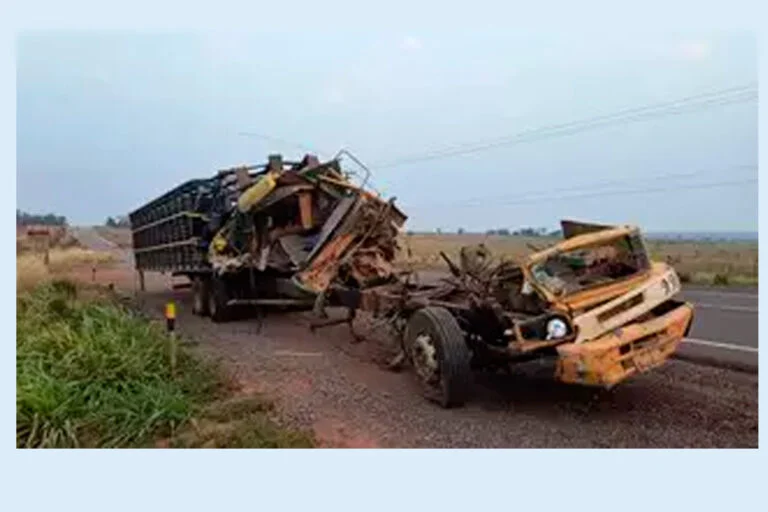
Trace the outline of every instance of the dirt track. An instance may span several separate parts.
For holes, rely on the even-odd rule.
[[[674,361],[658,371],[631,381],[609,393],[598,394],[583,388],[560,385],[550,380],[551,369],[534,362],[510,376],[478,376],[474,400],[463,409],[443,410],[421,398],[411,372],[393,373],[380,367],[393,350],[383,335],[356,345],[346,327],[333,327],[311,335],[306,326],[310,318],[304,313],[272,313],[262,324],[254,318],[221,325],[190,315],[190,292],[170,291],[168,279],[152,275],[147,281],[148,291],[140,297],[144,308],[160,318],[164,304],[173,297],[178,305],[178,324],[181,332],[198,343],[200,350],[213,357],[220,358],[246,391],[258,391],[276,400],[283,422],[313,430],[326,445],[362,447],[758,447],[757,376]],[[133,290],[131,274],[122,271],[99,275],[99,279]]]

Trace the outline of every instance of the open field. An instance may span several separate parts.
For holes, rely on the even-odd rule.
[[[160,323],[149,321],[137,306],[100,286],[61,278],[91,275],[92,268],[110,269],[115,261],[111,255],[81,248],[51,250],[49,264],[45,265],[42,253],[26,252],[17,257],[17,447],[312,447],[315,441],[303,432],[282,428],[272,420],[272,404],[261,396],[238,387],[218,365],[168,336]]]
[[[758,244],[754,242],[717,242],[665,241],[648,240],[647,244],[653,259],[668,262],[674,266],[684,282],[709,285],[758,285]],[[457,262],[460,247],[471,244],[484,243],[495,255],[510,258],[523,258],[535,250],[527,244],[542,248],[555,243],[556,238],[507,236],[472,234],[455,235],[451,234],[414,234],[401,236],[401,250],[400,260],[404,265],[411,264],[417,269],[445,268],[445,264],[439,254],[441,250]]]
[[[706,285],[738,285],[753,286],[758,284],[758,243],[745,241],[723,242],[666,241],[648,240],[648,246],[654,259],[668,262],[676,268],[684,282]],[[416,269],[444,269],[445,264],[439,254],[441,250],[457,261],[460,246],[484,243],[497,255],[510,258],[522,258],[534,251],[530,245],[543,248],[558,241],[554,238],[468,234],[412,234],[401,236],[401,253],[399,259],[402,265],[411,265]],[[130,233],[129,229],[98,227],[98,234],[121,248],[131,248]]]
[[[684,282],[706,285],[742,285],[753,286],[758,284],[758,242],[739,241],[729,242],[709,242],[648,240],[648,246],[654,259],[668,262],[676,268]],[[557,242],[557,238],[489,235],[479,234],[405,234],[400,237],[402,249],[399,260],[403,266],[411,265],[416,269],[445,269],[445,264],[439,254],[441,250],[457,261],[460,246],[484,243],[497,255],[509,258],[522,258],[534,251],[530,245],[544,247]],[[130,229],[98,227],[97,234],[123,248],[131,248]]]

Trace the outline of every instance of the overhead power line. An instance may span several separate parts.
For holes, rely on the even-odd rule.
[[[247,137],[257,138],[273,142],[287,146],[297,148],[309,153],[325,153],[323,152],[319,152],[315,149],[309,147],[303,144],[281,138],[259,133],[251,132],[238,132],[238,135],[242,136]]]
[[[522,131],[514,135],[490,141],[458,145],[427,153],[409,156],[372,166],[377,169],[393,167],[413,163],[485,151],[491,149],[575,134],[584,131],[622,124],[683,114],[715,107],[757,100],[757,89],[752,85],[723,90],[635,108],[621,110],[615,113],[592,117],[566,123],[560,123]]]
[[[687,184],[685,186],[673,188],[668,187],[653,187],[614,191],[588,192],[578,194],[564,195],[557,195],[544,198],[539,197],[535,198],[522,198],[518,200],[506,201],[475,203],[466,204],[460,201],[452,203],[450,207],[498,206],[503,206],[529,204],[546,201],[550,203],[572,199],[576,199],[612,196],[610,197],[667,192],[674,192],[679,193],[692,190],[719,188],[744,185],[758,182],[758,178],[749,178],[751,179],[729,180],[706,183]]]
[[[661,180],[673,180],[717,173],[733,173],[750,170],[755,171],[759,168],[754,164],[745,164],[715,169],[702,169],[686,172],[653,174],[637,178],[617,180],[604,180],[576,185],[534,190],[508,195],[475,197],[462,200],[459,204],[468,206],[477,203],[487,204],[494,201],[507,201],[519,199],[534,200],[549,200],[555,194],[565,192],[585,192],[594,193],[598,189],[610,187],[631,185],[635,182],[653,182]],[[455,202],[442,202],[427,205],[431,207],[449,207],[457,204]],[[683,183],[682,187],[687,186]]]

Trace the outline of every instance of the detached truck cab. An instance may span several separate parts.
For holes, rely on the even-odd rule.
[[[677,299],[682,285],[674,269],[663,263],[650,261],[645,244],[637,227],[612,227],[570,222],[563,222],[565,240],[546,250],[532,255],[525,264],[523,270],[530,284],[553,308],[567,313],[573,327],[573,340],[556,346],[558,355],[556,377],[563,382],[610,387],[633,375],[661,365],[671,356],[690,329],[693,316],[693,306]]]

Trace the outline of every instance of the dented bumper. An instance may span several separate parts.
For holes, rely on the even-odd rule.
[[[597,339],[580,343],[570,343],[558,346],[558,359],[556,373],[556,378],[562,382],[592,386],[601,386],[609,388],[635,374],[644,372],[659,366],[671,357],[690,328],[693,316],[693,307],[687,303],[683,303],[666,313],[645,322],[630,324],[615,330]]]

